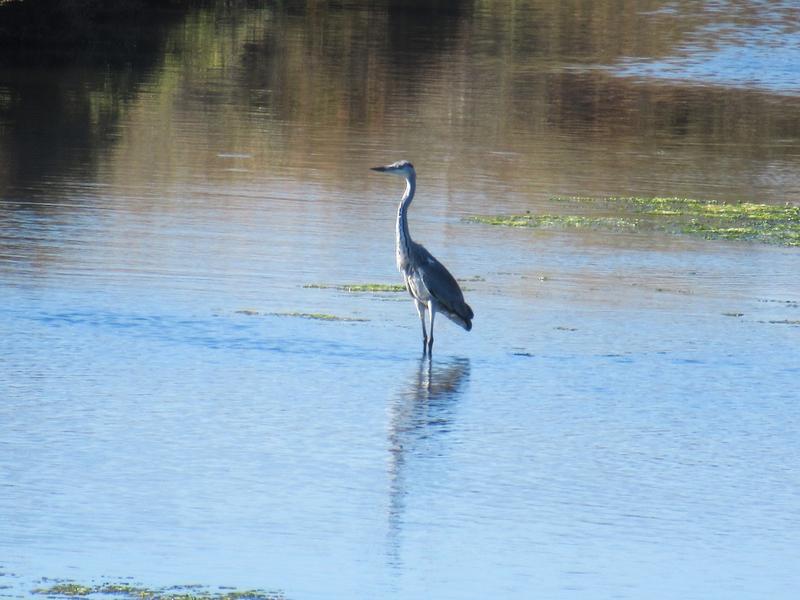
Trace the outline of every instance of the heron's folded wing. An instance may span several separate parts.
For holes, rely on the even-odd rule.
[[[459,285],[449,271],[434,257],[425,251],[426,256],[421,260],[418,269],[424,284],[430,293],[446,311],[453,313],[465,321],[471,320],[474,315],[472,309],[465,302]]]

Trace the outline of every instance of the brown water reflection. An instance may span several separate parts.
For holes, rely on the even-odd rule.
[[[664,3],[499,2],[426,14],[347,2],[341,9],[292,3],[291,9],[199,10],[169,34],[164,66],[153,74],[137,65],[100,74],[90,68],[3,74],[0,84],[2,186],[39,185],[47,174],[68,170],[71,177],[89,179],[96,164],[102,180],[137,186],[146,174],[178,183],[193,178],[236,180],[262,174],[317,180],[362,191],[362,166],[380,157],[410,156],[453,189],[474,187],[487,193],[514,192],[531,200],[555,193],[605,193],[660,194],[790,201],[799,189],[796,174],[800,128],[797,98],[736,89],[650,85],[582,68],[610,64],[625,56],[656,57],[669,53],[702,19],[691,7]],[[233,169],[219,154],[242,154]]]

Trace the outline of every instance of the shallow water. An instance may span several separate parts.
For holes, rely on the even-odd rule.
[[[793,11],[790,4],[736,3],[736,25],[725,42],[730,10],[698,14],[682,3],[647,2],[619,15],[616,3],[533,3],[456,9],[422,16],[346,3],[343,9],[194,10],[163,42],[159,55],[121,67],[79,66],[4,68],[0,79],[0,595],[27,597],[42,577],[90,581],[132,579],[150,586],[194,583],[280,590],[289,598],[793,598],[800,582],[797,450],[800,295],[797,249],[636,232],[503,230],[462,220],[469,215],[553,210],[553,195],[671,195],[723,200],[798,202],[800,155],[796,77],[766,66],[762,82],[730,81],[731,64],[712,75],[694,70],[706,57],[692,46],[699,33],[720,24],[719,44],[749,51],[740,36]],[[439,318],[433,362],[420,360],[419,326],[411,301],[402,294],[352,293],[303,285],[400,281],[393,264],[393,220],[402,182],[367,170],[400,157],[414,161],[420,178],[410,230],[461,279],[477,316],[469,335]],[[664,78],[659,63],[682,61],[691,77]],[[327,313],[366,321],[317,321],[278,313]]]
[[[689,19],[695,28],[677,48],[674,56],[662,57],[626,57],[621,68],[612,69],[618,75],[673,80],[704,85],[711,84],[768,90],[773,93],[798,95],[800,90],[800,6],[791,1],[761,2],[756,0],[747,2],[727,1],[700,3],[687,13],[665,6],[659,16],[665,20],[678,19]]]

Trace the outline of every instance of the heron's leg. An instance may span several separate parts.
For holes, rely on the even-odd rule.
[[[422,329],[423,341],[423,354],[427,351],[428,343],[428,338],[426,330],[425,321],[425,317],[426,305],[423,303],[415,299],[415,303],[417,311],[419,316]]]
[[[432,355],[432,348],[434,339],[433,334],[435,312],[435,308],[432,300],[428,301],[429,321],[429,326],[430,334],[427,341],[427,349],[429,354]]]

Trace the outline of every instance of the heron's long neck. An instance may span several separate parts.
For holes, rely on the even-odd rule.
[[[408,208],[413,199],[415,190],[415,177],[412,175],[406,179],[406,189],[398,208],[397,219],[397,257],[398,267],[402,270],[405,262],[410,253],[410,244],[411,240],[408,228],[407,217]]]

